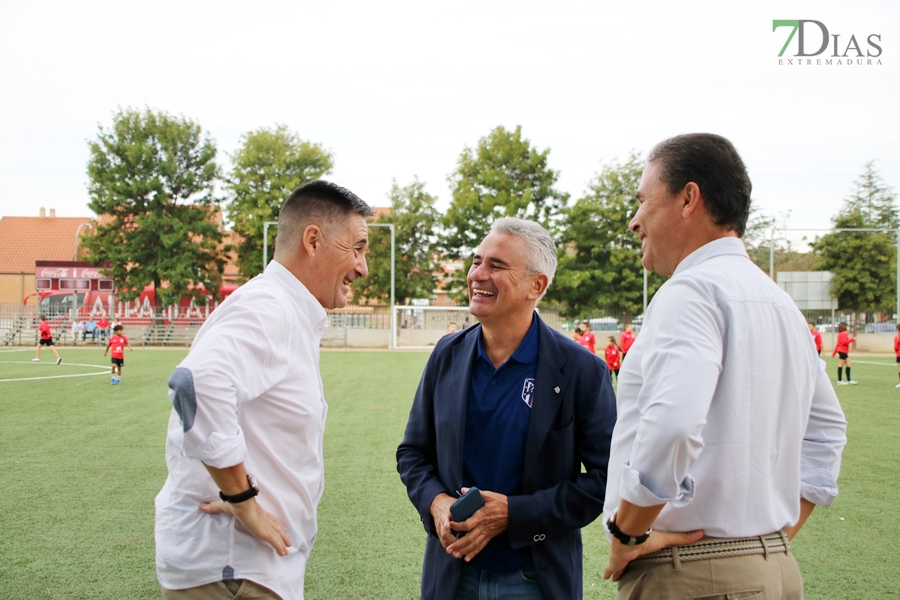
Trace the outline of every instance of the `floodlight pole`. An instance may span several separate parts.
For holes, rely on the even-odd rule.
[[[270,221],[264,223],[264,237],[263,260],[263,272],[268,264],[268,228],[273,225],[278,225],[277,221],[274,222]]]
[[[389,344],[389,349],[396,349],[397,345],[396,313],[395,308],[395,224],[387,224],[369,223],[367,227],[385,227],[389,228],[391,237],[391,275],[390,308],[390,322],[391,332]]]

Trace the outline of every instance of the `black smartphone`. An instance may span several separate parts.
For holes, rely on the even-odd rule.
[[[477,510],[484,506],[484,502],[478,488],[472,486],[467,492],[453,503],[450,508],[451,517],[454,522],[461,522],[466,520],[472,516]],[[451,530],[456,537],[460,538],[465,535],[465,532],[458,532]]]

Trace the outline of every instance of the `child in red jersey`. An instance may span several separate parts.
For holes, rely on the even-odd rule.
[[[624,326],[624,331],[621,335],[620,340],[622,352],[622,358],[624,359],[631,347],[634,342],[635,338],[632,332],[632,324],[629,323]]]
[[[56,357],[56,363],[58,366],[61,362],[61,358],[54,346],[54,342],[49,323],[47,321],[45,315],[41,314],[39,318],[40,319],[39,330],[40,339],[36,348],[36,357],[31,361],[36,362],[40,362],[41,346],[49,346],[49,347]]]
[[[110,338],[104,354],[104,358],[112,347],[111,357],[112,367],[112,375],[110,385],[117,385],[121,383],[121,377],[122,367],[124,363],[124,348],[126,347],[133,352],[127,339],[122,333],[122,325],[116,325],[113,330],[113,334]]]
[[[850,338],[847,332],[848,326],[846,322],[840,322],[838,325],[838,334],[836,346],[833,352],[832,356],[839,355],[838,378],[837,385],[858,384],[851,377],[851,362],[849,358],[849,345],[855,341],[855,338]],[[846,364],[847,382],[842,381],[842,369]]]
[[[609,336],[607,339],[607,345],[605,349],[605,357],[607,365],[609,369],[611,378],[614,372],[616,383],[621,366],[621,350],[618,345],[617,345],[613,336]]]
[[[894,346],[898,371],[898,376],[900,376],[900,324],[898,324],[897,329],[898,333],[894,340]],[[900,389],[900,384],[898,384],[894,387]]]
[[[579,342],[591,352],[591,353],[596,354],[596,341],[594,333],[591,330],[590,324],[588,320],[583,320],[581,329],[583,330],[584,334]]]
[[[816,329],[814,323],[810,321],[808,324],[809,330],[813,338],[816,349],[818,354],[821,355],[823,344],[821,335]]]

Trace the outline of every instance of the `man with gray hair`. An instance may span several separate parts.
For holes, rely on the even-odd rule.
[[[280,209],[274,258],[263,273],[239,288],[209,318],[199,332],[186,359],[175,369],[168,382],[173,408],[169,421],[166,455],[169,477],[156,499],[156,553],[157,573],[165,600],[230,600],[234,598],[302,600],[304,573],[317,530],[316,510],[324,488],[322,440],[327,409],[319,371],[319,344],[326,322],[326,310],[346,306],[350,283],[366,275],[367,225],[364,218],[373,214],[369,206],[349,190],[322,180],[306,183],[291,194]]]
[[[552,281],[557,264],[555,243],[545,229],[535,222],[513,218],[498,219],[476,251],[467,278],[470,312],[480,324],[441,338],[425,367],[397,456],[399,474],[428,534],[423,567],[421,594],[422,599],[573,599],[582,597],[582,549],[580,529],[600,516],[605,489],[608,452],[615,419],[615,399],[605,363],[544,323],[534,309]],[[478,488],[483,506],[468,518],[452,519],[450,506],[471,488]]]

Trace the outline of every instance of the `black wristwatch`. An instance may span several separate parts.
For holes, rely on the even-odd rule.
[[[644,543],[649,539],[652,529],[648,530],[646,533],[639,536],[630,536],[622,532],[617,526],[614,520],[614,514],[607,522],[607,527],[611,535],[620,541],[622,544],[630,546],[636,546]]]
[[[253,476],[248,474],[247,478],[250,488],[247,490],[241,493],[229,496],[220,491],[219,495],[222,501],[234,504],[243,502],[254,497],[260,492],[256,481]]]

